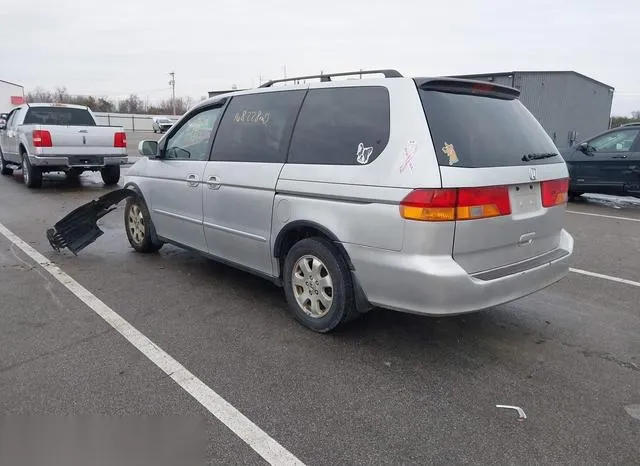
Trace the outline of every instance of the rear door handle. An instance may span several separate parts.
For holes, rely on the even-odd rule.
[[[207,183],[210,189],[216,190],[220,189],[221,185],[221,183],[220,179],[216,176],[212,176],[208,178]]]
[[[194,174],[189,174],[186,179],[187,183],[190,187],[196,187],[199,185],[198,176]]]
[[[613,156],[612,157],[612,158],[617,159],[626,159],[627,157],[627,155],[615,155]]]

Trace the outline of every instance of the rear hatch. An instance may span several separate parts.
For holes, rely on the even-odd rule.
[[[519,92],[514,89],[478,82],[444,79],[417,81],[419,92],[425,112],[440,167],[443,191],[453,192],[457,202],[453,257],[468,273],[472,274],[526,261],[557,249],[564,223],[567,183],[567,168],[555,145],[538,122],[518,99]]]

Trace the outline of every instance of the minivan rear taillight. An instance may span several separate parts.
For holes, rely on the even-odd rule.
[[[51,147],[53,146],[50,132],[45,130],[34,130],[32,134],[32,141],[34,147]]]
[[[437,189],[417,189],[408,194],[400,203],[400,212],[402,217],[406,219],[424,221],[442,221],[469,220],[502,216],[512,214],[508,186],[494,186],[488,187]]]
[[[116,132],[114,135],[114,147],[119,148],[125,148],[127,147],[126,134],[125,132]]]
[[[546,208],[567,203],[568,197],[569,179],[558,179],[541,182],[541,187],[542,205]]]

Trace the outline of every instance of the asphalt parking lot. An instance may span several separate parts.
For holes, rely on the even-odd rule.
[[[639,464],[640,447],[640,201],[592,196],[568,206],[567,227],[576,240],[575,271],[558,284],[524,299],[485,312],[449,318],[428,318],[376,309],[335,334],[324,336],[305,330],[288,316],[282,291],[266,281],[170,246],[153,255],[136,254],[128,245],[123,228],[123,205],[100,221],[105,235],[78,255],[50,250],[44,231],[72,209],[106,192],[97,175],[84,174],[79,185],[68,185],[62,176],[50,176],[40,190],[26,190],[19,174],[0,178],[0,227],[16,236],[0,235],[0,413],[29,414],[132,416],[177,415],[204,419],[207,461],[213,464],[265,464],[259,452],[272,451],[270,458],[319,464]],[[54,263],[81,287],[63,285],[46,261],[34,260],[30,247]],[[102,304],[127,322],[130,327],[114,325]],[[128,135],[132,155],[139,136],[158,139],[156,134]],[[523,408],[527,418],[519,421],[517,412],[495,405],[513,405]],[[179,362],[189,373],[184,377],[172,371]],[[153,342],[146,345],[131,327]]]

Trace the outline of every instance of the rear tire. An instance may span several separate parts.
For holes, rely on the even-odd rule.
[[[569,199],[569,200],[574,201],[579,199],[584,193],[580,192],[573,191],[569,191],[568,195]]]
[[[163,242],[153,241],[153,226],[148,209],[145,202],[138,196],[128,198],[126,204],[124,214],[124,220],[127,237],[132,248],[138,252],[145,253],[157,252],[163,246]]]
[[[27,187],[31,189],[40,188],[42,184],[42,171],[38,167],[34,167],[30,164],[29,159],[26,153],[22,153],[22,167],[23,179],[24,183]]]
[[[285,258],[283,270],[284,291],[291,313],[301,324],[318,333],[329,333],[359,315],[355,304],[353,283],[348,264],[337,248],[329,241],[320,237],[305,238],[294,244]]]
[[[120,177],[120,165],[108,165],[101,169],[101,174],[104,184],[108,186],[116,185],[119,181]]]
[[[5,176],[9,176],[13,175],[13,169],[7,166],[5,161],[1,149],[0,152],[0,173]]]

